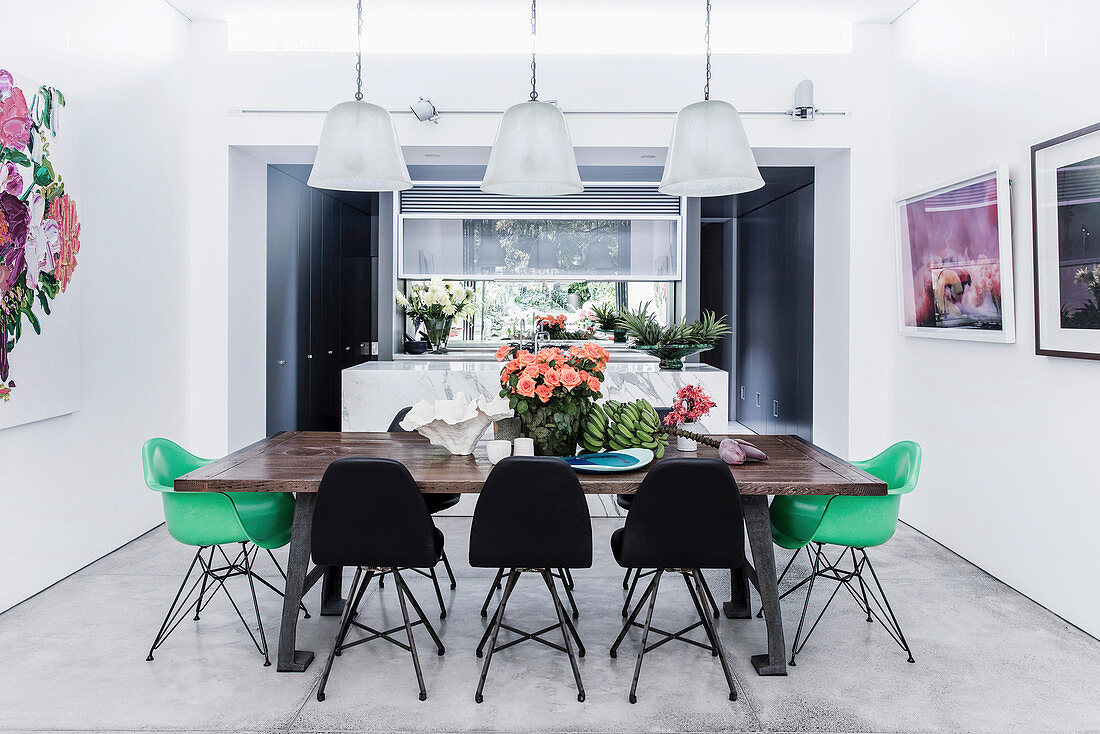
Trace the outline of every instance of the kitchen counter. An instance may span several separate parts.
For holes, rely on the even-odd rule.
[[[500,362],[450,355],[410,356],[390,362],[367,362],[342,371],[342,425],[344,431],[385,431],[398,410],[423,399],[451,398],[460,391],[469,397],[480,395],[496,396],[499,392]],[[725,432],[728,422],[728,376],[726,372],[704,364],[687,364],[683,371],[660,370],[656,361],[616,361],[617,354],[613,353],[605,372],[604,397],[626,402],[643,397],[656,407],[669,407],[678,388],[688,384],[701,385],[717,404],[709,416],[700,423],[704,431]]]

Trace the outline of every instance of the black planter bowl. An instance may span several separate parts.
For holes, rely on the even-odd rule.
[[[421,355],[426,353],[430,347],[430,343],[425,340],[423,341],[406,341],[404,345],[405,353],[413,355]]]

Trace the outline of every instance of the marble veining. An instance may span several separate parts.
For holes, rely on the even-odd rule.
[[[395,362],[370,362],[342,371],[342,426],[344,431],[385,431],[396,413],[403,408],[425,399],[452,398],[459,393],[470,396],[499,394],[499,363],[467,361],[441,361],[426,359]],[[708,365],[690,364],[682,371],[659,370],[655,364],[611,362],[605,372],[604,397],[627,402],[643,397],[657,407],[670,406],[677,389],[686,384],[700,384],[718,404],[700,424],[705,432],[725,432],[728,424],[728,373]]]

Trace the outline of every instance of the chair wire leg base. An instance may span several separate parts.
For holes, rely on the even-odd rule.
[[[487,674],[500,630],[506,604],[518,580],[520,573],[514,569],[509,572],[509,576],[500,602],[496,611],[490,628],[491,632],[489,643],[489,648],[486,654],[475,695],[475,703],[483,703],[483,692]],[[481,655],[480,645],[477,654]]]
[[[200,614],[220,591],[224,593],[258,651],[264,656],[265,666],[270,665],[269,652],[259,610],[254,579],[264,580],[253,571],[253,564],[259,548],[242,541],[240,551],[232,561],[221,546],[202,546],[198,548],[149,651],[146,660],[152,662],[154,652],[159,649],[175,629],[194,611],[196,620],[200,619]],[[259,639],[253,631],[226,585],[226,580],[240,576],[247,577],[254,607]],[[224,561],[225,565],[214,566],[214,555],[216,551]],[[199,568],[199,575],[188,589],[196,564]],[[208,550],[207,557],[202,556]]]
[[[635,667],[629,697],[629,702],[635,705],[637,701],[636,692],[649,633],[651,626],[653,613],[660,581],[663,573],[663,569],[657,569],[652,584],[652,593],[650,599],[645,623],[643,628],[643,632]]]
[[[316,695],[316,700],[322,703],[325,699],[325,689],[335,657],[339,654],[340,648],[348,633],[351,619],[354,615],[358,602],[362,595],[361,591],[367,586],[371,577],[370,572],[360,587],[362,569],[357,567],[348,595],[349,603],[346,604],[335,638],[333,646],[326,660]]]
[[[908,663],[915,662],[910,648],[865,549],[848,548],[848,552],[842,552],[835,562],[828,558],[821,543],[817,543],[813,553],[813,567],[799,625],[792,648],[791,666],[795,664],[795,656],[801,651],[841,588],[846,590],[869,622],[877,621],[906,654]],[[803,639],[801,634],[814,584],[817,577],[835,581],[837,585]],[[841,566],[846,556],[850,556],[852,568],[848,569]],[[874,587],[864,578],[863,569],[870,571]],[[857,558],[856,549],[862,554]]]
[[[412,658],[417,678],[420,700],[426,700],[426,689],[413,633],[413,626],[424,625],[437,648],[438,655],[444,655],[445,649],[438,635],[402,576],[399,568],[368,568],[358,567],[350,590],[339,630],[323,671],[317,694],[317,701],[325,701],[325,689],[334,659],[347,649],[377,639],[383,639],[409,652]],[[379,579],[388,574],[392,575],[402,614],[402,624],[387,630],[379,630],[357,621],[359,606],[372,579]],[[352,627],[368,632],[367,636],[347,642],[347,638]],[[408,612],[408,604],[412,607],[417,616],[416,621],[411,621]],[[405,633],[403,641],[393,636],[401,631]]]
[[[451,591],[457,589],[456,579],[450,564],[445,549],[441,555],[441,559],[444,565],[450,584]]]
[[[412,627],[409,620],[405,596],[405,589],[399,574],[395,569],[394,574],[396,581],[397,593],[409,647],[419,688],[419,700],[422,701],[426,700],[426,689],[413,634]]]
[[[483,617],[487,617],[487,613],[488,607],[491,602],[495,590],[500,588],[500,583],[503,577],[504,569],[500,568],[497,572],[487,594],[481,609],[480,615]]]
[[[570,637],[576,636],[576,632],[567,618],[564,608],[556,591],[553,579],[549,571],[543,570],[541,575],[552,597],[562,633],[564,643],[578,690],[578,702],[584,702],[586,697],[577,662]],[[568,595],[570,588],[562,580]],[[582,645],[580,649],[581,657],[585,653]],[[577,639],[579,645],[579,635]]]
[[[631,628],[640,627],[643,631],[629,697],[630,704],[637,703],[637,689],[644,655],[673,640],[678,640],[704,649],[719,658],[729,689],[729,700],[737,701],[737,693],[732,673],[712,618],[713,610],[705,591],[705,582],[699,569],[657,569],[652,580],[625,622],[610,650],[611,658],[617,657],[618,648]],[[683,577],[699,621],[672,633],[652,626],[652,617],[661,579],[665,573],[678,573]],[[702,643],[685,635],[698,627],[703,628],[708,642]],[[638,623],[637,618],[648,600],[648,608],[645,624]],[[650,632],[662,636],[656,643],[648,644]]]
[[[557,591],[555,579],[560,580],[564,588],[567,583],[562,569],[553,570],[546,568],[514,568],[508,570],[508,579],[500,602],[475,651],[477,656],[485,658],[475,700],[478,704],[483,701],[484,685],[492,655],[526,641],[538,642],[568,655],[578,691],[578,701],[584,702],[585,694],[576,657],[585,657],[585,647]],[[507,603],[521,575],[527,572],[538,573],[547,587],[554,607],[558,622],[533,632],[526,631],[504,623],[503,618]],[[498,645],[499,634],[502,629],[515,634],[517,638]],[[559,644],[543,636],[555,630],[561,631],[564,644]]]

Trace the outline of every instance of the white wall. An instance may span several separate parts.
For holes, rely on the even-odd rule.
[[[1002,164],[1011,166],[1017,343],[1005,345],[899,337],[894,327],[874,340],[891,350],[888,431],[892,438],[912,438],[923,444],[925,460],[920,488],[902,504],[903,519],[1093,635],[1100,633],[1100,564],[1096,563],[1095,522],[1100,513],[1100,484],[1096,469],[1100,363],[1034,355],[1029,146],[1100,120],[1100,98],[1096,94],[1095,31],[1100,25],[1100,3],[1083,0],[985,0],[962,3],[945,0],[922,0],[894,25],[897,71],[894,102],[898,176],[894,193],[906,192]],[[883,268],[875,277],[894,283],[894,273]],[[894,293],[881,310],[895,315]],[[888,247],[889,229],[882,229],[883,248]]]
[[[0,556],[5,559],[0,592],[1,611],[156,525],[162,518],[159,498],[143,486],[139,451],[145,438],[156,435],[186,439],[186,323],[187,317],[185,184],[186,20],[166,4],[134,0],[51,0],[37,3],[5,3],[3,13],[4,38],[0,66],[62,89],[70,104],[62,113],[61,134],[79,137],[78,178],[61,172],[77,203],[81,227],[81,248],[76,275],[82,286],[81,363],[81,409],[75,414],[0,431]]]

